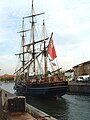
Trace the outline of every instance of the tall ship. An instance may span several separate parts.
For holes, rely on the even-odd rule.
[[[37,25],[36,25],[38,22],[37,23],[37,18],[46,13],[41,12],[43,13],[35,13],[33,0],[32,0],[31,11],[31,15],[26,16],[22,18],[22,30],[18,32],[21,36],[21,46],[20,51],[17,55],[20,63],[15,71],[16,78],[16,82],[15,83],[14,88],[18,94],[34,96],[39,97],[44,97],[49,98],[60,97],[66,93],[68,88],[68,83],[65,78],[64,74],[61,74],[61,69],[58,64],[57,61],[57,57],[55,48],[53,40],[53,31],[50,36],[51,37],[47,37],[47,34],[45,24],[45,20],[42,20],[42,23],[41,25],[42,27],[41,31],[36,29]],[[26,29],[27,25],[31,27]],[[42,36],[39,36],[40,34]],[[40,24],[41,22],[38,23]],[[40,19],[38,20],[40,21]],[[39,32],[39,35],[38,34]]]

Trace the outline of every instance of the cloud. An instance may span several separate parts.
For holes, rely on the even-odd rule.
[[[15,56],[9,54],[7,55],[3,56],[5,55],[0,56],[0,70],[1,68],[0,74],[4,74],[8,73],[9,74],[13,74],[15,70],[16,62],[15,58],[16,60]]]
[[[46,0],[42,2],[42,0],[34,0],[35,6],[37,13],[46,11],[45,12],[45,16],[43,16],[45,20],[48,34],[50,37],[51,32],[54,32],[53,38],[60,63],[60,64],[64,69],[68,69],[72,66],[81,62],[84,61],[90,60],[90,54],[89,56],[90,46],[89,48],[90,42],[89,43],[90,35],[90,0],[64,0]],[[21,28],[22,17],[30,14],[31,2],[30,0],[1,0],[0,3],[0,51],[0,66],[2,70],[0,71],[3,73],[13,73],[16,62],[16,59],[14,55],[16,53],[20,43],[21,39],[19,35],[17,33]]]

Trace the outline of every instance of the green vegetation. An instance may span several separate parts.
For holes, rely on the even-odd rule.
[[[14,78],[12,77],[10,78],[1,78],[2,83],[4,81],[9,81],[9,82],[14,80]]]
[[[46,74],[47,76],[50,75],[60,75],[60,76],[64,75],[64,72],[61,71],[53,73],[49,71],[48,70]]]

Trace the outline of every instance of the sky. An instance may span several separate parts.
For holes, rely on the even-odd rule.
[[[74,66],[83,62],[89,61],[90,59],[90,0],[43,0],[45,1],[39,0],[34,0],[35,7],[37,12],[45,12],[44,19],[45,19],[46,27],[49,37],[52,31],[54,33],[53,36],[54,43],[58,57],[57,58],[60,66],[63,70],[67,70],[72,68]],[[30,15],[31,5],[31,1],[33,0],[0,0],[0,74],[13,74],[15,70],[17,63],[17,59],[15,55],[17,53],[19,46],[20,40],[20,36],[16,33],[20,30],[22,17],[25,16]]]

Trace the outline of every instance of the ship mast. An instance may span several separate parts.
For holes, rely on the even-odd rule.
[[[24,44],[25,44],[25,36],[24,36],[24,32],[26,32],[27,30],[24,30],[24,17],[22,21],[22,30],[16,33],[22,33],[21,37],[22,37],[22,40],[21,41],[22,52],[21,53],[15,54],[15,55],[21,56],[22,55],[22,59],[21,62],[22,62],[22,69],[23,69],[23,74],[21,75],[22,77],[20,78],[20,80],[25,80],[25,77],[24,76],[25,74],[24,75],[25,57],[24,57],[24,52],[26,51],[24,49],[26,49],[24,48]],[[18,72],[20,72],[20,75],[22,72],[19,70],[16,72],[18,76]],[[24,78],[22,79],[22,77]],[[15,73],[14,73],[15,74]],[[20,77],[20,76],[19,76]]]
[[[35,24],[34,19],[34,15],[33,17],[34,13],[33,2],[33,0],[32,1],[32,26],[31,24],[32,32],[32,42],[34,43],[35,42],[34,37]],[[35,63],[36,65],[35,60],[35,45],[33,43],[33,50],[32,57],[34,60],[34,67],[33,68],[34,76],[36,76],[36,72]]]
[[[22,66],[23,70],[24,70],[25,60],[24,54],[25,50],[24,49],[25,39],[24,32],[26,32],[24,29],[24,19],[23,17],[22,24],[22,31],[17,32],[20,33],[22,33],[22,43],[21,41],[22,45],[21,43],[22,49],[22,53],[21,53],[15,55],[21,55],[22,54]],[[23,72],[23,77],[24,75],[24,71]]]
[[[21,70],[22,71],[24,71],[31,63],[32,61],[33,63],[33,72],[35,77],[36,75],[36,59],[37,57],[36,58],[35,48],[35,44],[40,42],[44,41],[44,56],[47,56],[45,54],[47,53],[45,52],[46,50],[45,46],[46,47],[45,43],[46,45],[45,40],[49,40],[48,39],[47,37],[46,39],[44,34],[44,39],[43,40],[35,41],[35,32],[34,34],[35,30],[35,17],[40,15],[44,14],[44,12],[36,14],[34,12],[33,0],[32,1],[32,14],[28,16],[24,17],[23,16],[23,21],[22,28],[23,30],[18,33],[22,32],[22,43],[23,51],[22,52],[24,53],[16,54],[17,55],[23,54],[23,58],[22,63],[23,66],[18,70],[14,73],[16,73]],[[31,18],[31,36],[32,40],[31,38],[32,42],[31,44],[24,45],[24,40],[25,42],[24,37],[24,32],[28,31],[29,30],[24,30],[24,19],[29,19],[27,18]],[[24,58],[25,60],[24,55],[26,52],[25,53],[24,48],[25,46],[29,47],[32,45],[32,60],[31,60],[28,62],[26,64]],[[45,75],[46,73],[46,66],[45,68]]]
[[[22,36],[22,46],[23,50],[22,48],[23,52],[22,50],[23,54],[23,58],[22,62],[23,68],[24,69],[25,60],[24,57],[24,46],[25,42],[24,33],[24,19],[23,17],[22,26],[22,31],[23,29]]]
[[[25,30],[24,21],[24,17],[21,19],[23,19],[22,22],[22,30],[17,33],[21,33],[22,35],[21,34],[22,39],[21,43],[22,51],[21,53],[15,54],[16,55],[21,56],[22,54],[22,62],[21,60],[22,64],[22,67],[21,67],[23,71],[23,78],[25,74],[24,75],[25,63],[25,52],[26,54],[25,49],[25,33],[28,31],[30,31],[30,29]],[[19,70],[14,73],[14,74],[20,72],[22,73],[20,68]]]
[[[32,41],[33,45],[32,43],[32,59],[34,60],[33,63],[33,71],[35,77],[36,75],[36,66],[35,68],[36,64],[35,49],[35,43],[34,45],[35,41],[35,33],[34,35],[35,29],[35,18],[36,16],[44,14],[44,13],[35,14],[34,11],[33,0],[32,1],[32,15],[31,16],[27,16],[23,18],[30,18],[31,17],[32,18],[31,25],[31,29]]]
[[[44,45],[44,65],[45,63],[44,68],[45,73],[44,74],[46,79],[47,66],[47,56],[46,45],[46,41],[45,40],[46,36],[45,29],[46,31],[45,26],[44,19],[43,22],[43,33]]]

